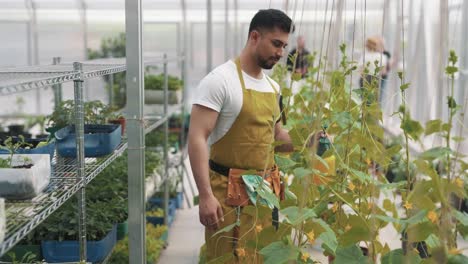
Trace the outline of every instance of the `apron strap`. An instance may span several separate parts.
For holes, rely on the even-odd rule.
[[[237,57],[235,61],[236,66],[239,79],[241,83],[242,89],[246,90],[245,82],[243,76],[241,67],[240,62],[240,57]],[[266,74],[265,77],[273,89],[276,95],[280,94],[279,93],[275,86],[273,84],[270,79]]]
[[[279,92],[278,91],[275,87],[271,81],[269,76],[265,75],[266,77],[266,78],[270,84],[274,91],[277,96],[278,96]]]
[[[235,61],[236,66],[240,82],[241,82],[242,89],[245,90],[246,90],[246,88],[243,76],[241,67],[240,62],[240,57],[237,57]]]

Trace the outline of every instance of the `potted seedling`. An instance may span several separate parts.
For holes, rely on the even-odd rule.
[[[30,199],[38,194],[48,185],[51,171],[50,160],[50,154],[16,154],[20,148],[22,146],[26,145],[22,136],[20,141],[14,143],[11,137],[4,141],[4,146],[0,146],[0,148],[8,151],[8,154],[0,154],[0,196],[9,199]]]
[[[26,133],[25,132],[25,125],[23,124],[12,124],[8,125],[9,130],[8,131],[10,136],[16,136],[23,135],[27,137],[30,137],[30,135]],[[25,102],[24,98],[20,96],[19,95],[16,99],[16,103],[17,107],[16,112],[20,118],[24,116],[24,109],[23,109]]]
[[[45,115],[39,115],[35,116],[29,116],[27,119],[26,125],[28,129],[30,129],[36,126],[38,127],[39,131],[39,133],[34,137],[37,139],[46,139],[50,136],[49,135],[44,133],[47,131],[45,131],[47,119]]]
[[[160,74],[158,75],[149,75],[145,76],[145,104],[164,104],[164,74]],[[182,92],[181,92],[183,85],[182,81],[178,78],[170,75],[168,77],[168,104],[176,104],[180,103],[182,95]]]
[[[85,157],[96,157],[109,154],[120,144],[121,138],[121,130],[120,125],[110,124],[106,124],[112,113],[109,107],[98,101],[84,102],[85,142]],[[57,150],[59,155],[63,157],[76,157],[76,144],[75,125],[71,125],[75,123],[74,102],[70,100],[61,103],[49,117],[49,125],[53,125],[54,129],[61,128],[54,133],[57,143]]]
[[[147,264],[157,263],[159,257],[161,252],[165,247],[168,233],[167,226],[163,225],[154,226],[150,224],[146,224],[146,254]],[[125,264],[129,263],[129,241],[128,237],[124,237],[126,238],[118,242],[114,249],[111,257],[108,263],[119,264]]]
[[[121,114],[111,114],[111,115],[109,118],[108,122],[112,124],[119,124],[121,127],[121,131],[122,137],[125,133],[126,125],[126,121],[125,117]]]
[[[52,263],[77,262],[79,259],[79,246],[77,226],[78,212],[78,204],[76,199],[71,199],[46,220],[45,222],[38,227],[38,236],[42,239],[41,243],[42,253],[46,261]],[[97,202],[87,201],[87,239],[87,261],[94,263],[103,261],[110,253],[116,242],[116,226],[111,222],[112,211],[108,207],[107,202]]]

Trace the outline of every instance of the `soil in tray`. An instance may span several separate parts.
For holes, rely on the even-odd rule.
[[[28,169],[32,167],[34,165],[32,164],[29,164],[25,165],[14,166],[11,168],[20,169]]]

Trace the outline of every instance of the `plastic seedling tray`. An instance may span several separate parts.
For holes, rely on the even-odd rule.
[[[85,157],[97,157],[109,154],[113,152],[121,142],[121,129],[120,125],[112,124],[107,125],[85,125],[84,132]],[[57,141],[57,151],[60,156],[65,157],[76,157],[76,141],[75,126],[71,125],[61,129],[54,134]]]
[[[15,166],[23,165],[25,162],[25,158],[31,161],[33,167],[27,168],[0,168],[0,197],[17,200],[20,199],[29,199],[35,197],[40,193],[49,185],[51,169],[50,162],[50,154],[14,154],[12,165]],[[11,155],[0,155],[0,158],[7,159]]]

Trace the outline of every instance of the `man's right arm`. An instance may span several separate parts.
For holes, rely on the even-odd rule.
[[[200,105],[194,104],[192,108],[189,132],[188,135],[188,150],[190,162],[199,193],[199,204],[200,222],[208,228],[217,229],[219,220],[223,221],[223,213],[220,205],[213,193],[211,188],[209,176],[208,156],[208,138],[215,126],[219,113],[212,109]]]

